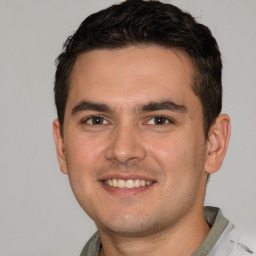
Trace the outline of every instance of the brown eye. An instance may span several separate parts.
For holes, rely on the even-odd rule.
[[[101,117],[93,117],[92,120],[92,124],[95,125],[103,124],[104,119]]]
[[[91,116],[91,117],[86,119],[86,120],[83,121],[83,123],[91,125],[98,125],[107,124],[107,122],[103,117],[99,116]]]
[[[167,119],[163,117],[159,116],[160,117],[156,117],[155,116],[154,121],[156,125],[161,125],[166,123]]]
[[[148,122],[148,124],[152,125],[156,125],[159,126],[171,123],[173,123],[173,121],[165,117],[161,116],[154,116],[156,117],[152,117]]]

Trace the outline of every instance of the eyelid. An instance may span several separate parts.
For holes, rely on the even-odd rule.
[[[95,115],[90,115],[81,119],[80,123],[82,124],[95,125],[104,125],[111,124],[111,123],[108,118],[102,115],[98,114],[93,114]],[[149,116],[144,124],[152,125],[157,126],[161,126],[170,124],[174,124],[175,122],[172,118],[162,115],[155,115],[153,116]],[[165,123],[161,124],[151,124],[149,123],[150,121],[155,119],[156,118],[163,118],[165,121]],[[103,123],[101,124],[97,124],[89,123],[88,121],[93,119],[94,118],[101,118],[103,119]]]
[[[164,116],[165,115],[153,115],[155,116],[151,116],[147,119],[146,123],[150,125],[161,126],[170,124],[174,124],[175,122],[172,118]],[[149,124],[149,120],[150,121],[154,119],[156,118],[161,118],[166,119],[164,120],[169,122],[162,124]]]
[[[81,124],[95,125],[96,124],[88,123],[88,120],[95,118],[102,118],[103,120],[103,123],[97,125],[105,125],[110,123],[107,118],[101,115],[92,115],[88,116],[84,118],[81,120]],[[104,122],[108,122],[106,123],[104,123]]]

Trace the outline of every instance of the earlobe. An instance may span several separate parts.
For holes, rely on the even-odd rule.
[[[207,148],[205,170],[208,173],[213,173],[219,170],[222,164],[227,149],[230,136],[230,120],[229,116],[225,114],[220,114],[217,118],[215,122],[212,126],[209,132],[207,143]]]
[[[56,150],[57,157],[59,162],[60,168],[63,173],[65,174],[69,173],[67,171],[66,161],[64,145],[63,138],[61,135],[60,129],[60,125],[58,119],[55,119],[53,123],[53,134],[55,142]]]

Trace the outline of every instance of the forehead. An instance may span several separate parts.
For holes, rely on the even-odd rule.
[[[111,104],[118,104],[122,103],[130,105],[145,103],[151,101],[169,99],[177,101],[182,104],[191,96],[195,97],[192,88],[194,81],[194,68],[191,60],[184,52],[163,48],[156,46],[133,47],[110,50],[103,49],[90,51],[79,55],[73,69],[70,79],[70,91],[67,103],[86,99]]]

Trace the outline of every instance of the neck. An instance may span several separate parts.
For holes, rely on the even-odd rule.
[[[193,216],[190,216],[186,218],[180,223],[169,229],[152,234],[141,236],[128,236],[110,233],[110,232],[99,229],[102,245],[101,256],[122,256],[135,255],[133,256],[145,255],[149,256],[158,255],[169,256],[171,251],[171,256],[183,256],[192,255],[200,245],[206,237],[210,229],[204,217],[203,207],[200,212],[192,213]]]

